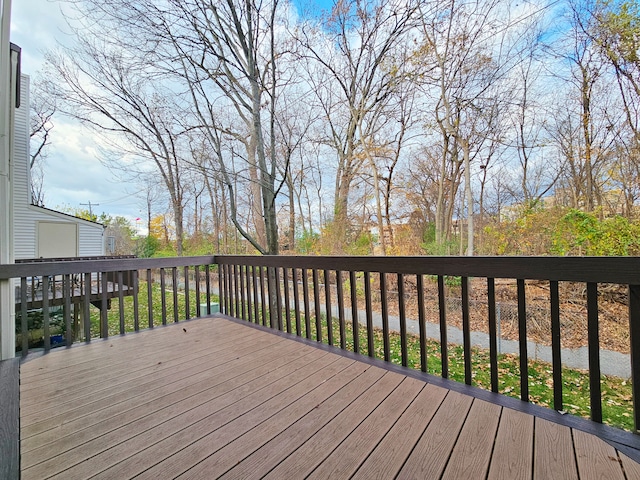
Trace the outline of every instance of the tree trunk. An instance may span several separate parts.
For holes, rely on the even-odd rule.
[[[467,256],[474,256],[474,229],[473,206],[473,198],[471,184],[469,140],[463,139],[461,142],[463,150],[463,154],[465,173],[465,189],[467,205]]]

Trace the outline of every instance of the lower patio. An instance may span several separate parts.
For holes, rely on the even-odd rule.
[[[427,478],[474,478],[640,479],[639,436],[499,395],[407,369],[218,314],[86,344],[29,357],[20,364],[20,464],[22,479],[147,478]]]

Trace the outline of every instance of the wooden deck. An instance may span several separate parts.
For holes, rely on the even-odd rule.
[[[151,479],[272,478],[329,478],[572,479],[640,479],[640,465],[594,435],[451,390],[362,361],[220,317],[208,317],[49,353],[23,362],[20,373],[21,459],[22,479],[142,478]]]

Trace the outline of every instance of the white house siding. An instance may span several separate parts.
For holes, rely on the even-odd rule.
[[[78,256],[93,256],[104,255],[104,240],[103,235],[104,229],[102,225],[51,210],[31,205],[29,158],[29,77],[24,75],[21,78],[21,107],[16,110],[15,121],[15,152],[13,170],[14,227],[14,254],[16,259],[27,259],[38,258],[37,244],[38,222],[78,223]]]
[[[105,255],[104,247],[105,241],[103,234],[104,234],[104,229],[102,225],[91,225],[79,224],[79,256],[86,256]]]
[[[14,148],[13,169],[13,193],[14,205],[27,205],[31,203],[29,173],[29,77],[23,75],[21,78],[21,106],[15,112]]]

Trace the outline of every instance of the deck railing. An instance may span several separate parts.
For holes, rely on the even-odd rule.
[[[10,265],[0,265],[0,279],[16,279],[16,320],[20,354],[25,357],[31,348],[28,340],[33,329],[29,325],[30,310],[37,309],[42,318],[37,330],[43,350],[48,351],[53,347],[52,306],[61,306],[61,324],[60,329],[63,333],[63,344],[69,346],[77,340],[88,342],[97,337],[104,338],[109,336],[108,317],[112,299],[117,299],[118,333],[123,334],[130,330],[135,331],[145,328],[211,313],[211,301],[212,291],[210,267],[214,262],[214,256],[142,259],[137,258],[23,262]],[[125,308],[125,297],[131,297],[132,306]],[[92,324],[92,314],[99,317],[98,325]],[[201,302],[205,298],[204,311],[201,310]],[[91,305],[98,308],[99,313],[91,309]],[[143,288],[140,292],[140,283],[146,283]]]
[[[211,313],[212,297],[219,290],[221,311],[227,315],[391,362],[396,354],[392,341],[399,339],[399,363],[425,371],[436,362],[438,372],[444,379],[451,375],[450,325],[454,318],[447,306],[453,291],[458,298],[456,315],[460,320],[464,383],[474,385],[472,326],[474,316],[481,315],[487,327],[491,392],[500,391],[498,291],[504,278],[512,280],[517,304],[516,337],[520,399],[530,401],[529,361],[533,356],[528,334],[531,328],[527,291],[531,282],[544,282],[549,315],[553,409],[563,410],[563,384],[562,347],[565,329],[561,298],[565,281],[583,285],[585,328],[587,335],[590,414],[592,421],[603,423],[600,353],[601,348],[599,302],[604,284],[622,285],[627,310],[622,320],[627,326],[635,431],[640,424],[640,258],[385,257],[205,256],[198,257],[41,262],[0,265],[0,279],[16,279],[21,298],[17,298],[21,355],[29,354],[26,292],[29,279],[36,276],[42,279],[44,292],[48,289],[48,278],[61,278],[63,295],[62,313],[66,344],[109,335],[108,310],[110,297],[119,299],[115,332],[119,334]],[[42,346],[45,352],[52,349],[49,295],[42,297]],[[131,272],[135,292],[125,313],[123,279]],[[437,355],[427,354],[428,331],[439,326]],[[72,324],[72,301],[82,306],[81,337]],[[418,338],[420,360],[409,366],[410,343]],[[72,280],[74,276],[86,279],[79,299],[72,294]],[[91,288],[95,276],[102,283],[114,279],[112,290],[105,285],[96,293]],[[487,299],[480,313],[470,297]],[[90,304],[99,306],[99,314],[94,310],[91,324]],[[436,293],[432,299],[425,295],[431,288]]]
[[[439,371],[444,378],[449,377],[449,357],[448,320],[446,304],[449,280],[454,279],[460,296],[464,382],[471,386],[473,378],[470,316],[470,279],[474,277],[474,288],[478,288],[478,278],[482,279],[486,306],[485,318],[488,325],[491,391],[499,392],[498,343],[496,305],[496,280],[512,279],[517,300],[517,329],[520,399],[530,401],[529,359],[528,318],[526,287],[532,281],[544,281],[549,293],[546,301],[549,309],[552,358],[553,409],[563,411],[562,318],[559,286],[564,282],[578,282],[584,286],[588,355],[590,414],[592,421],[603,423],[600,355],[599,284],[622,284],[628,306],[628,317],[620,320],[628,323],[634,422],[636,432],[640,425],[640,258],[458,257],[295,257],[216,256],[219,267],[222,312],[232,316],[358,352],[391,361],[390,299],[393,298],[400,339],[400,362],[406,367],[408,362],[408,340],[412,333],[408,332],[407,303],[413,301],[419,327],[420,369],[427,372],[427,313],[437,311],[440,337]],[[427,305],[425,298],[425,282],[434,282],[438,300]],[[375,335],[382,333],[382,348],[376,353]],[[361,346],[358,332],[366,328],[366,343]],[[413,286],[413,295],[407,295],[407,285]],[[376,328],[374,318],[378,318],[380,325]]]

